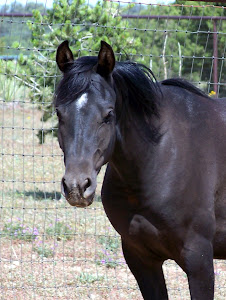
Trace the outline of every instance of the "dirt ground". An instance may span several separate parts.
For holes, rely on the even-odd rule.
[[[0,299],[79,299],[83,300],[92,299],[117,299],[121,300],[132,299],[137,300],[142,299],[141,295],[134,279],[127,267],[122,254],[119,237],[112,227],[105,215],[100,200],[100,191],[104,170],[99,175],[96,201],[92,206],[86,209],[78,209],[70,207],[60,195],[60,180],[64,170],[62,156],[56,139],[51,136],[47,137],[45,144],[39,145],[37,135],[38,129],[54,125],[54,119],[47,124],[41,121],[41,112],[31,105],[25,104],[9,105],[4,104],[0,109],[0,151],[1,155],[0,170],[0,290]],[[188,289],[187,278],[180,268],[172,261],[167,261],[164,265],[164,272],[166,279],[170,300],[190,299]],[[221,261],[215,262],[215,275],[216,279],[215,292],[215,299],[220,300],[226,299],[226,262]]]

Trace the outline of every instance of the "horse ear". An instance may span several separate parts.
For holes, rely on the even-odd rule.
[[[74,60],[73,54],[68,45],[69,44],[67,40],[66,40],[58,46],[56,56],[56,61],[59,68],[63,73],[65,73],[70,65]]]
[[[97,73],[104,77],[108,77],[111,72],[113,71],[115,64],[115,56],[111,46],[105,42],[103,41],[101,41],[101,47],[98,56],[98,58]]]

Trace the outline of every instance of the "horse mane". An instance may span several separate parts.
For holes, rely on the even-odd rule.
[[[121,104],[116,103],[116,108],[118,113],[117,118],[122,130],[127,130],[129,124],[134,124],[141,137],[156,144],[161,136],[160,130],[153,125],[153,116],[159,117],[159,107],[161,104],[162,93],[160,85],[157,81],[152,71],[144,65],[129,61],[117,62],[112,74],[116,91],[121,95]],[[64,75],[58,86],[54,101],[54,106],[66,105],[77,99],[80,95],[89,89],[92,82],[91,77],[93,69],[97,64],[98,58],[94,56],[85,56],[79,58],[72,63],[70,68]],[[202,97],[208,97],[205,93],[200,90],[184,79],[176,78],[163,80],[160,84],[174,86],[182,88]]]
[[[153,116],[159,117],[159,111],[160,99],[162,95],[160,87],[152,71],[144,65],[128,61],[115,63],[116,65],[112,75],[116,86],[122,97],[122,101],[120,111],[120,120],[122,120],[121,125],[122,129],[126,129],[127,124],[134,124],[140,136],[146,140],[157,143],[160,137],[159,128],[154,127],[152,120]]]
[[[167,79],[162,81],[161,84],[166,85],[174,86],[182,88],[186,90],[199,96],[206,97],[204,98],[209,98],[209,96],[201,90],[186,80],[181,78],[170,78],[172,79]]]

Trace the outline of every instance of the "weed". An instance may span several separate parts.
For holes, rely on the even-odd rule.
[[[29,241],[35,240],[39,233],[38,229],[36,227],[32,228],[29,227],[24,224],[18,223],[14,223],[16,224],[8,223],[10,224],[5,224],[3,228],[3,235],[6,236],[10,237],[12,239],[16,239],[20,240]]]
[[[41,246],[34,247],[34,251],[36,251],[37,252],[39,256],[48,258],[49,257],[53,257],[54,255],[54,249],[50,248],[46,246],[43,245]]]
[[[101,281],[105,278],[102,276],[98,276],[93,274],[85,273],[87,272],[83,272],[78,276],[77,277],[77,278],[80,282],[84,284],[89,283],[87,284],[93,283],[97,281]]]
[[[103,245],[105,249],[114,253],[116,253],[118,250],[120,246],[120,241],[119,237],[105,236],[100,236],[98,239],[99,243]]]
[[[120,241],[119,237],[104,236],[100,236],[98,240],[100,244],[104,245],[104,249],[98,254],[98,258],[97,263],[99,265],[103,264],[107,267],[110,268],[114,268],[116,267],[118,263],[115,258],[116,255],[120,246]]]
[[[72,227],[69,225],[62,222],[58,220],[56,220],[54,224],[50,223],[47,229],[46,227],[46,235],[50,237],[56,237],[57,240],[71,240],[73,236],[73,234]]]
[[[115,268],[118,264],[118,262],[117,262],[112,254],[113,253],[110,253],[106,251],[102,252],[104,253],[99,253],[98,256],[98,260],[96,262],[97,265],[104,265],[108,268]]]
[[[27,94],[27,89],[23,86],[18,83],[14,77],[14,79],[9,77],[10,76],[2,76],[4,75],[0,76],[0,99],[5,100],[3,101],[10,102],[15,101],[15,102],[24,100]]]

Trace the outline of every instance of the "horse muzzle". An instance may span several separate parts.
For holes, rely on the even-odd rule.
[[[77,183],[73,182],[72,183],[64,177],[62,178],[61,187],[61,191],[63,195],[71,206],[74,206],[83,208],[88,206],[92,204],[94,199],[96,186],[93,186],[90,179],[87,179],[82,182],[82,184]]]

